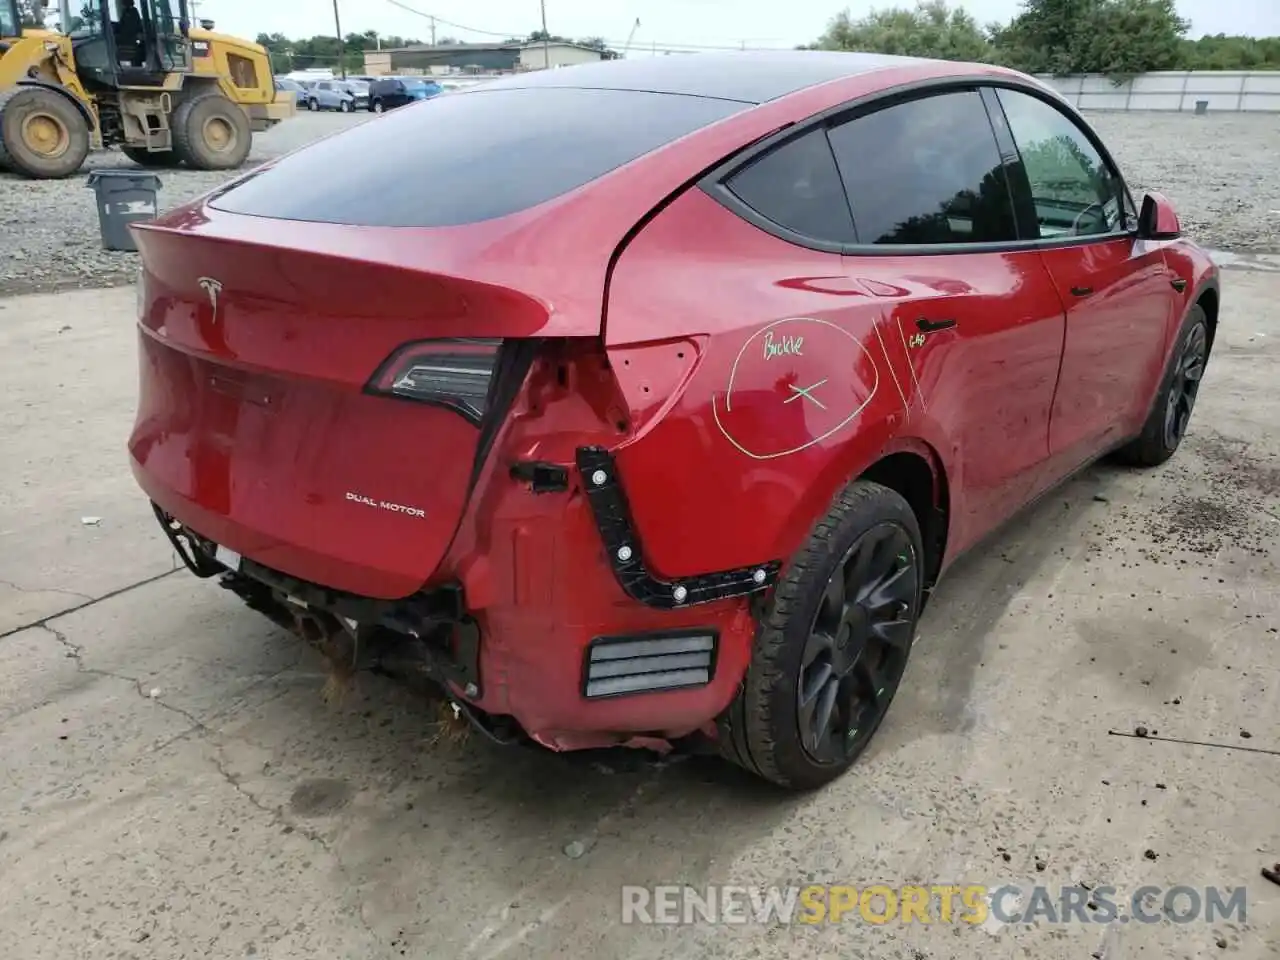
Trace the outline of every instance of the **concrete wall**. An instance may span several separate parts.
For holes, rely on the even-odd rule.
[[[1061,92],[1078,110],[1195,111],[1197,101],[1206,101],[1208,112],[1280,112],[1280,71],[1235,72],[1179,71],[1142,74],[1117,87],[1108,77],[1095,75],[1045,76],[1038,77]]]

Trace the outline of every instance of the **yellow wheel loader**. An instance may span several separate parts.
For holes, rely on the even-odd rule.
[[[135,162],[152,167],[185,165],[200,170],[234,169],[242,165],[250,152],[252,135],[294,115],[296,107],[291,93],[276,91],[269,56],[262,46],[189,24],[186,0],[81,0],[79,16],[71,16],[69,0],[61,0],[59,31],[21,26],[17,0],[0,0],[0,166],[34,179],[63,178],[79,170],[90,150],[118,146]]]

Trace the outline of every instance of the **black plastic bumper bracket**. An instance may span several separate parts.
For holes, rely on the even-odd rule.
[[[776,560],[756,565],[665,581],[650,573],[644,563],[642,546],[633,522],[614,459],[608,451],[599,447],[580,447],[575,453],[582,484],[616,579],[629,596],[651,607],[672,609],[753,594],[769,589],[776,583],[781,564]]]

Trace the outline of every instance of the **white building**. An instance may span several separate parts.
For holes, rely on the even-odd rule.
[[[544,45],[540,40],[521,44],[518,56],[518,69],[539,69],[569,66],[600,61],[602,58],[600,50],[578,44],[563,42],[550,42]]]

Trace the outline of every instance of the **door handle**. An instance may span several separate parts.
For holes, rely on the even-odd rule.
[[[1087,296],[1093,293],[1093,287],[1077,287],[1079,286],[1070,288],[1071,295],[1080,297]]]
[[[957,321],[953,319],[930,320],[924,317],[921,317],[916,320],[917,329],[924,333],[934,332],[954,327],[957,325]]]

